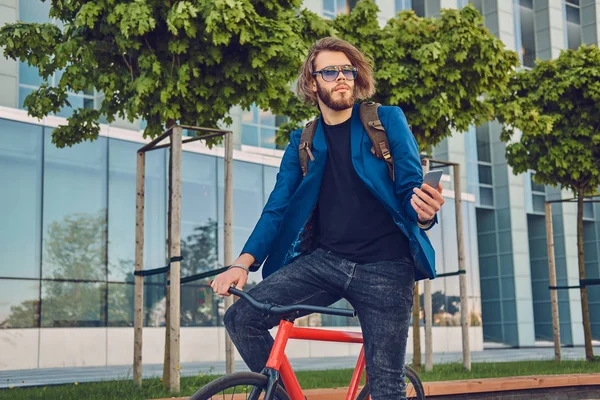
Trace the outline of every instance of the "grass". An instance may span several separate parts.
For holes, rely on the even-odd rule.
[[[73,384],[32,388],[17,388],[0,390],[0,399],[23,400],[33,400],[37,399],[52,400],[82,399],[91,400],[122,400],[127,399],[136,400],[172,397],[164,388],[159,378],[144,380],[142,389],[136,389],[130,380],[112,381],[92,383]],[[525,362],[472,363],[472,371],[468,372],[463,371],[461,364],[437,364],[432,372],[423,372],[419,374],[423,381],[438,381],[513,376],[559,374],[588,373],[600,373],[600,362],[570,361],[563,361],[559,363],[552,361],[529,361]],[[353,369],[342,370],[312,371],[298,371],[297,375],[301,385],[304,389],[328,387],[343,387],[348,385]],[[186,377],[181,379],[181,397],[189,396],[208,382],[216,378],[216,375],[203,375],[195,377]]]

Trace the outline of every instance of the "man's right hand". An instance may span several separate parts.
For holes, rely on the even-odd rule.
[[[215,294],[225,296],[230,296],[230,293],[228,291],[233,284],[237,289],[242,290],[248,279],[248,273],[244,270],[240,268],[232,268],[216,276],[216,278],[212,281],[211,286]]]
[[[241,268],[232,268],[216,276],[214,280],[211,283],[211,287],[215,294],[223,296],[230,296],[229,289],[233,284],[237,289],[242,290],[248,279],[248,272]],[[248,267],[253,264],[255,260],[254,257],[247,253],[245,253],[235,260],[233,264],[241,264]]]

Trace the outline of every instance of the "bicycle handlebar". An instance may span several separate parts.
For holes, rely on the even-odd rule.
[[[246,300],[254,308],[265,313],[273,315],[288,315],[297,312],[302,312],[317,313],[350,317],[356,317],[356,311],[349,309],[316,306],[308,305],[302,305],[280,306],[268,303],[263,303],[256,300],[247,293],[232,287],[229,290],[230,293]]]

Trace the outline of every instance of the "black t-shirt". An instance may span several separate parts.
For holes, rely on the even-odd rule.
[[[318,203],[317,237],[319,246],[348,260],[359,263],[369,263],[394,259],[410,255],[408,239],[396,225],[391,216],[380,201],[372,194],[355,171],[351,158],[351,118],[339,125],[328,125],[323,121],[328,152]]]

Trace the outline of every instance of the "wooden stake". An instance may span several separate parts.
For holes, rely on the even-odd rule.
[[[432,304],[431,281],[428,279],[424,279],[424,309],[425,341],[425,371],[432,371],[433,367],[432,331]],[[429,160],[426,158],[422,160],[423,174],[424,176],[430,169],[430,165]],[[426,231],[427,235],[429,236],[429,231]]]
[[[142,354],[144,305],[143,301],[144,289],[144,277],[140,276],[135,276],[134,280],[135,284],[134,289],[134,352],[133,375],[134,384],[141,388],[142,382]],[[137,152],[137,159],[136,184],[136,238],[135,261],[135,271],[139,271],[143,270],[144,232],[144,214],[145,192],[145,152]]]
[[[549,278],[549,285],[553,287],[557,286],[555,263],[554,244],[551,207],[551,203],[545,202],[545,213],[546,231],[548,256]],[[561,361],[560,332],[559,318],[558,301],[558,295],[557,290],[550,290],[551,305],[552,311],[552,318],[553,334],[555,358],[557,362]]]
[[[169,370],[169,392],[176,393],[180,391],[180,261],[172,261],[170,264],[170,294],[169,317],[169,332],[170,336],[169,341],[170,355]],[[181,182],[182,176],[181,172],[182,164],[182,128],[179,126],[175,126],[172,131],[171,153],[172,163],[172,183],[171,204],[170,257],[180,257],[181,253],[180,249],[181,239]]]
[[[469,308],[467,291],[466,264],[464,241],[464,235],[462,211],[462,198],[460,176],[460,164],[454,164],[454,174],[455,212],[456,220],[458,255],[458,265],[460,273],[459,276],[459,285],[461,305],[461,318],[462,340],[463,362],[463,368],[467,371],[471,371],[470,341],[469,343]]]
[[[412,309],[413,315],[413,367],[416,371],[420,371],[422,362],[421,355],[420,327],[420,301],[419,286],[419,282],[416,282],[414,287],[413,310]]]
[[[224,140],[225,151],[224,160],[225,171],[224,176],[225,180],[224,197],[224,265],[230,265],[233,261],[233,142],[232,133],[230,132],[225,135]],[[234,369],[235,350],[232,342],[227,332],[225,332],[226,358],[226,373],[232,373]],[[225,297],[225,311],[233,304],[233,296]]]

